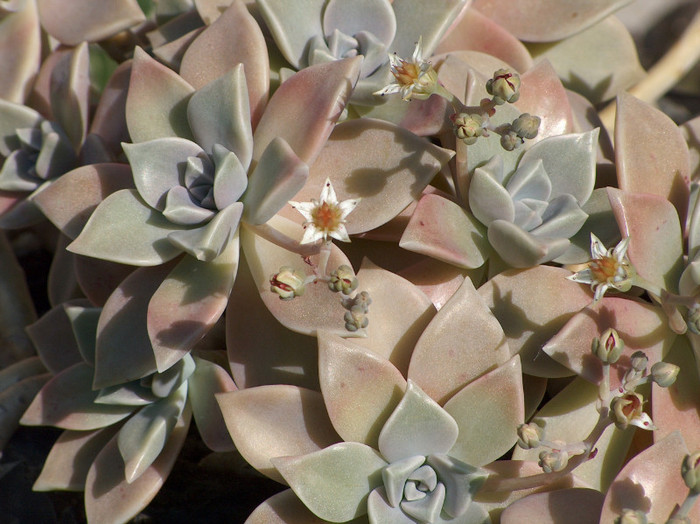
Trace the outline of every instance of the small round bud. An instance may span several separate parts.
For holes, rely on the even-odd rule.
[[[662,361],[656,363],[652,366],[650,371],[652,379],[655,382],[661,387],[669,387],[675,382],[680,369],[679,366]]]
[[[523,141],[514,131],[510,130],[510,131],[503,133],[500,140],[501,146],[507,151],[512,151],[522,144]]]
[[[615,524],[648,524],[646,513],[640,510],[635,510],[627,508],[622,510],[621,515],[615,520]]]
[[[330,279],[328,283],[329,289],[334,292],[341,292],[346,295],[349,294],[356,289],[358,285],[358,281],[354,274],[352,268],[346,265],[342,265],[330,274]]]
[[[453,122],[455,135],[467,145],[471,145],[475,143],[479,137],[484,135],[483,118],[478,114],[461,113],[453,118]]]
[[[561,450],[552,450],[550,451],[542,451],[539,455],[539,459],[538,463],[542,470],[546,473],[558,472],[563,470],[567,466],[569,457],[568,452]]]
[[[504,102],[513,103],[517,101],[520,95],[520,78],[518,74],[506,69],[499,69],[494,74],[492,78],[487,81],[486,85],[486,89],[489,94],[493,96],[493,102],[501,106]]]
[[[346,303],[345,307],[350,310],[354,310],[356,309],[366,314],[369,310],[369,306],[372,302],[372,299],[367,291],[363,291],[358,293],[355,297]]]
[[[541,120],[539,117],[531,115],[527,113],[523,113],[513,121],[512,126],[513,131],[520,137],[524,139],[532,139],[537,136]]]
[[[686,485],[693,493],[700,493],[700,451],[695,452],[685,456],[681,466],[681,474]]]
[[[277,274],[273,275],[270,279],[270,291],[277,293],[282,300],[290,300],[303,294],[305,290],[305,275],[288,266],[283,266]]]
[[[640,373],[644,371],[648,364],[648,359],[644,352],[640,351],[635,351],[631,356],[631,365],[634,370]]]
[[[533,449],[539,447],[540,442],[544,435],[544,428],[533,422],[531,423],[523,424],[519,425],[517,430],[518,440],[517,442],[520,447],[524,449]]]
[[[365,311],[358,307],[353,307],[351,310],[346,312],[344,316],[345,326],[347,331],[354,332],[367,327],[369,322],[368,318]]]
[[[610,328],[603,332],[600,338],[593,338],[591,352],[604,363],[611,364],[616,362],[619,358],[624,348],[624,342],[620,337],[616,330]]]

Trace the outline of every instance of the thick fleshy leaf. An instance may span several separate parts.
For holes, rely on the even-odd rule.
[[[685,223],[689,195],[690,169],[688,148],[680,130],[670,118],[660,111],[628,94],[623,94],[618,97],[615,125],[615,158],[620,189],[627,192],[653,193],[671,201],[677,209],[681,223]]]
[[[344,522],[363,515],[367,510],[366,500],[370,492],[382,483],[381,471],[387,464],[378,452],[366,445],[354,442],[342,442],[324,449],[301,456],[274,458],[272,462],[296,494],[313,513],[322,518],[334,522]]]
[[[640,80],[645,73],[640,64],[635,44],[628,30],[616,16],[609,16],[585,30],[569,38],[546,44],[529,44],[528,49],[535,58],[543,57],[549,60],[566,87],[583,95],[595,104],[611,99]]]
[[[308,181],[300,192],[293,199],[302,202],[317,198],[326,178],[330,178],[339,199],[360,198],[360,202],[347,219],[347,229],[350,234],[363,232],[377,227],[387,222],[420,196],[422,191],[452,156],[452,152],[434,145],[428,141],[390,123],[365,118],[347,121],[336,126],[330,138],[311,167]],[[294,219],[301,222],[298,212]]]
[[[672,292],[676,291],[680,275],[683,268],[681,227],[676,209],[663,196],[641,193],[633,193],[608,187],[610,202],[622,236],[630,238],[627,254],[638,274],[653,283]]]
[[[250,102],[246,117],[255,125],[259,120],[267,102],[270,70],[266,44],[261,30],[255,20],[248,11],[243,1],[235,0],[222,12],[220,17],[193,41],[183,56],[180,69],[181,76],[197,89],[201,88],[220,77],[239,64],[245,69],[245,81],[241,88],[247,89],[246,100]],[[212,52],[213,49],[226,50],[226,52]]]
[[[508,221],[502,220],[496,220],[490,224],[487,236],[490,244],[507,264],[513,267],[531,267],[555,259],[566,251],[569,245],[569,239],[560,237],[540,237],[533,234]],[[580,217],[579,222],[583,223],[586,217]]]
[[[124,189],[111,194],[99,205],[86,224],[82,232],[68,247],[69,251],[79,254],[100,258],[114,262],[144,266],[151,266],[161,264],[175,257],[183,251],[171,243],[167,238],[168,234],[185,228],[168,221],[163,215],[146,204],[134,189]]]
[[[470,279],[466,278],[460,287],[433,319],[423,333],[417,343],[411,359],[408,377],[414,381],[430,396],[442,404],[469,382],[488,371],[506,362],[511,356],[503,330],[483,299],[475,289]],[[474,337],[473,333],[479,333],[479,337]]]
[[[578,377],[562,390],[537,413],[534,420],[545,427],[547,441],[560,440],[567,442],[579,442],[589,436],[599,419],[599,414],[596,408],[598,400],[598,387],[590,384]],[[597,451],[596,456],[578,466],[575,471],[576,477],[596,489],[605,491],[619,471],[626,457],[634,435],[634,430],[620,431],[611,425],[606,428],[601,437],[595,444]],[[513,454],[513,460],[537,460],[542,449],[524,450],[516,445]]]
[[[373,264],[369,259],[364,259],[357,277],[359,284],[358,291],[367,291],[372,299],[368,316],[370,322],[367,331],[367,337],[357,338],[357,343],[379,356],[388,359],[403,375],[407,373],[413,347],[423,331],[435,314],[435,309],[429,299],[418,289],[406,280]],[[397,309],[396,304],[401,304],[401,308]]]
[[[0,24],[0,61],[3,65],[3,74],[0,78],[0,99],[22,104],[29,93],[32,81],[41,63],[41,35],[37,9],[34,1],[22,2],[22,8],[12,13],[6,13]]]
[[[270,100],[254,133],[254,145],[253,158],[255,162],[259,161],[266,148],[275,137],[283,138],[302,161],[308,164],[312,163],[325,143],[342,111],[357,79],[362,59],[358,56],[309,67],[295,74],[281,85]],[[313,107],[314,111],[309,111],[307,107]]]
[[[50,304],[57,305],[67,301],[85,296],[82,292],[78,284],[75,269],[75,263],[78,256],[66,250],[67,245],[70,243],[71,239],[65,235],[61,234],[58,239],[54,256],[49,269],[47,290]]]
[[[147,329],[147,312],[150,299],[168,273],[172,270],[172,263],[153,268],[142,268],[135,271],[124,280],[105,303],[98,325],[94,387],[101,388],[138,379],[157,371],[156,363]]]
[[[409,457],[417,455],[443,454],[448,452],[457,440],[459,430],[456,421],[415,383],[409,379],[403,398],[385,423],[379,435],[378,441],[379,449],[383,457],[391,463]]]
[[[69,138],[75,150],[79,149],[85,138],[88,125],[89,83],[89,55],[87,43],[82,41],[70,54],[62,56],[52,71],[51,80],[51,104],[54,118]]]
[[[257,470],[275,480],[284,482],[283,478],[271,463],[271,459],[277,457],[303,455],[322,449],[340,440],[329,419],[320,393],[293,386],[279,385],[271,385],[224,393],[216,395],[227,427],[236,447],[243,457]]]
[[[144,51],[137,47],[135,50],[126,104],[126,121],[131,139],[136,143],[166,137],[178,137],[193,139],[187,120],[187,102],[195,89],[170,69],[154,60]]]
[[[82,166],[66,173],[33,197],[33,201],[47,218],[66,235],[72,239],[77,237],[95,208],[109,195],[121,189],[126,189],[134,187],[131,171],[127,165],[112,163],[106,163]]]
[[[41,472],[31,489],[37,491],[46,491],[61,490],[82,491],[85,487],[85,480],[94,459],[114,435],[120,426],[116,425],[97,430],[85,431],[65,430],[54,444],[45,461]]]
[[[126,120],[126,112],[125,108],[132,64],[130,60],[121,64],[115,69],[101,94],[100,99],[91,122],[90,133],[99,136],[102,143],[115,158],[121,153],[121,143],[130,141]]]
[[[538,266],[525,270],[508,270],[496,276],[480,287],[478,291],[503,328],[511,355],[519,353],[524,372],[535,376],[554,377],[570,376],[572,372],[552,360],[540,349],[573,315],[592,301],[592,294],[587,287],[566,279],[571,273],[566,270],[549,266]]]
[[[224,312],[237,272],[239,250],[238,237],[235,235],[222,254],[209,262],[202,262],[190,256],[184,256],[158,288],[148,304],[148,331],[159,372],[164,371],[182,358],[211,328]]]
[[[246,524],[326,524],[326,521],[315,515],[305,506],[291,489],[287,489],[270,497],[256,508],[246,519]],[[366,521],[366,517],[362,516],[357,521],[351,521],[351,524],[360,524]]]
[[[25,425],[50,425],[65,429],[82,430],[92,430],[113,424],[127,417],[134,408],[130,406],[102,405],[94,402],[98,392],[92,390],[93,368],[84,363],[79,363],[61,372],[48,382],[34,399],[22,418],[21,423]]]
[[[188,380],[188,397],[199,434],[207,447],[217,452],[224,452],[234,450],[233,442],[226,428],[225,422],[215,398],[215,394],[235,391],[237,388],[228,372],[220,366],[202,358],[194,357],[196,365],[195,371]]]
[[[465,276],[470,276],[474,281],[481,282],[481,269],[474,270],[468,273],[458,268],[433,259],[424,259],[401,270],[398,274],[411,282],[430,298],[438,312],[462,284]]]
[[[418,36],[422,37],[424,57],[431,56],[439,42],[466,3],[464,0],[441,0],[433,3],[430,10],[424,10],[425,4],[420,0],[398,0],[392,2],[398,30],[390,48],[390,52],[394,52],[403,57],[410,57],[414,50]]]
[[[0,413],[0,451],[6,446],[19,426],[24,413],[26,413],[34,399],[39,395],[40,391],[51,378],[51,373],[38,373],[14,382],[0,390],[0,404],[4,408]],[[3,370],[0,381],[10,378],[18,378],[16,372],[22,365],[22,361]],[[8,373],[16,376],[8,378]]]
[[[663,522],[669,516],[676,506],[682,503],[688,492],[680,473],[680,466],[684,457],[689,451],[680,433],[674,432],[637,455],[628,462],[611,485],[606,495],[601,515],[601,522],[613,521],[619,514],[622,507],[645,512],[650,522]],[[688,514],[690,520],[700,520],[700,506],[695,505]]]
[[[75,255],[75,272],[78,283],[82,292],[91,302],[95,306],[103,306],[111,294],[122,281],[132,272],[136,269],[134,266],[119,264],[90,257]]]
[[[468,384],[444,404],[444,409],[458,422],[459,434],[456,442],[448,453],[450,456],[474,466],[479,466],[492,462],[509,450],[517,439],[517,426],[524,422],[524,407],[522,371],[518,355],[509,361]]]
[[[664,357],[677,337],[668,327],[667,319],[662,310],[645,303],[619,297],[603,297],[599,302],[583,309],[572,317],[560,331],[542,347],[543,351],[557,361],[593,384],[599,383],[602,379],[602,362],[591,354],[591,345],[593,338],[598,337],[608,328],[615,328],[625,344],[624,351],[619,361],[611,366],[611,386],[616,387],[630,366],[629,358],[636,350],[644,351],[648,358],[650,366]]]
[[[151,502],[165,481],[170,472],[186,438],[191,416],[187,408],[177,422],[162,452],[152,464],[132,484],[126,481],[124,471],[124,462],[120,455],[116,436],[109,442],[96,458],[87,475],[85,490],[85,506],[87,517],[91,523],[104,524],[129,521]]]
[[[501,26],[474,9],[467,9],[455,27],[443,38],[435,51],[436,54],[447,53],[451,51],[471,50],[489,54],[502,60],[521,73],[527,71],[533,64],[532,58],[526,47],[516,38]]]
[[[597,521],[603,504],[604,495],[597,490],[582,488],[572,488],[543,493],[536,493],[519,500],[505,509],[500,517],[501,524],[556,524],[562,522],[569,524],[586,524]]]
[[[503,170],[503,162],[500,156],[495,156],[485,166],[475,169],[469,187],[469,206],[476,219],[487,227],[495,220],[513,221],[515,216],[515,210],[512,196],[503,185],[505,174]]]
[[[583,0],[576,2],[558,2],[553,4],[539,0],[523,0],[514,5],[506,0],[475,0],[473,7],[503,26],[521,40],[546,42],[560,40],[583,30],[599,21],[632,0]]]
[[[70,305],[67,303],[63,305],[65,312],[71,323],[74,337],[77,343],[78,349],[83,360],[90,365],[94,366],[96,339],[96,332],[98,320],[101,313],[101,308],[83,304],[77,305]]]
[[[106,39],[132,26],[145,21],[145,17],[136,0],[107,0],[98,6],[89,0],[80,0],[67,4],[60,0],[41,0],[37,2],[42,26],[49,34],[65,45],[76,45],[83,41],[97,41]]]
[[[9,156],[13,151],[20,147],[20,143],[16,133],[17,129],[22,128],[35,128],[39,126],[44,119],[38,112],[26,106],[0,99],[0,154],[5,157]]]
[[[319,352],[319,377],[324,401],[330,418],[338,434],[347,442],[359,442],[377,448],[379,434],[383,425],[402,397],[406,387],[406,381],[398,370],[390,363],[348,340],[322,332],[318,334]]]
[[[654,440],[659,441],[675,430],[679,430],[689,449],[700,449],[700,380],[692,350],[686,337],[678,337],[669,354],[664,357],[664,361],[681,367],[674,385],[667,388],[663,388],[654,383],[652,387],[652,396],[651,417],[658,429],[654,433]]]
[[[245,206],[243,218],[246,222],[255,225],[263,224],[271,218],[293,198],[305,184],[309,175],[309,168],[304,162],[300,160],[285,140],[281,138],[274,138],[262,154],[249,178],[248,187],[242,200]]]

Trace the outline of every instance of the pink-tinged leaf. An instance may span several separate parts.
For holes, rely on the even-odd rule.
[[[78,151],[84,141],[87,131],[90,82],[89,73],[89,57],[88,46],[86,42],[82,42],[69,54],[62,57],[57,63],[52,72],[50,86],[50,98],[54,118],[66,133],[76,151]]]
[[[69,490],[74,491],[82,491],[85,487],[85,481],[89,470],[95,458],[116,433],[122,425],[114,425],[99,430],[83,431],[65,430],[54,444],[45,461],[41,472],[33,486],[33,490],[38,491]]]
[[[548,137],[570,133],[574,132],[574,124],[573,113],[564,87],[552,65],[548,60],[540,60],[536,65],[521,75],[521,84],[520,97],[514,105],[522,112],[541,117],[541,122],[537,136],[530,143],[536,142]]]
[[[268,144],[276,137],[281,137],[289,144],[300,159],[308,164],[312,163],[325,143],[342,111],[357,80],[362,59],[359,56],[312,66],[296,73],[279,87],[271,98],[255,131],[253,160],[257,163]],[[308,107],[313,107],[314,111],[309,111]]]
[[[616,96],[642,79],[645,73],[639,62],[636,45],[625,25],[616,16],[609,16],[598,23],[571,37],[553,43],[535,44],[527,45],[535,60],[543,58],[549,60],[566,87],[583,95],[594,104],[599,104]]]
[[[523,381],[525,416],[525,420],[529,420],[540,405],[545,395],[548,381],[546,378],[529,375],[523,375],[522,379]]]
[[[85,507],[88,520],[92,523],[103,524],[129,521],[150,503],[166,480],[185,441],[191,418],[190,410],[186,408],[184,413],[180,416],[168,440],[158,458],[133,483],[127,483],[124,471],[124,462],[119,451],[116,436],[109,442],[96,458],[87,475],[85,490]]]
[[[261,117],[267,101],[269,86],[269,62],[265,40],[258,24],[248,11],[242,0],[234,0],[220,17],[199,35],[189,47],[183,56],[180,69],[180,75],[198,90],[227,72],[239,63],[243,64],[248,88],[251,118],[254,127]],[[211,52],[215,49],[227,51],[223,52]]]
[[[95,376],[94,383],[95,388],[102,388],[138,379],[157,371],[156,362],[147,329],[147,314],[149,301],[162,282],[173,268],[174,262],[153,268],[142,268],[135,271],[122,282],[105,303],[97,327]]]
[[[688,147],[680,130],[670,118],[660,111],[628,94],[618,96],[615,126],[615,157],[620,190],[628,192],[652,193],[667,199],[676,207],[681,223],[685,223],[689,195],[690,169]]]
[[[665,522],[676,506],[682,503],[688,492],[680,473],[681,464],[684,457],[688,453],[688,449],[679,432],[673,432],[664,439],[638,454],[626,464],[608,490],[600,517],[600,522],[613,522],[624,508],[643,511],[650,522]],[[695,505],[688,515],[691,521],[700,522],[700,506]]]
[[[598,387],[591,384],[580,378],[576,378],[550,400],[535,416],[535,420],[546,428],[546,440],[561,440],[567,442],[579,442],[588,437],[598,422],[600,417],[596,408],[598,401]],[[595,444],[597,451],[595,456],[577,467],[575,471],[576,477],[586,483],[587,487],[592,487],[604,492],[616,476],[627,457],[635,430],[621,431],[610,424]],[[517,445],[513,452],[513,459],[536,461],[542,449],[524,450]]]
[[[659,441],[675,430],[679,430],[689,449],[700,449],[700,379],[693,352],[686,337],[678,337],[670,352],[664,357],[664,361],[679,366],[680,370],[675,383],[667,388],[663,388],[654,383],[652,387],[652,394],[651,417],[658,429],[653,434],[655,441]]]
[[[281,456],[291,456],[302,455],[322,449],[340,440],[333,427],[327,413],[320,393],[293,386],[281,385],[271,385],[218,394],[217,398],[228,429],[236,447],[241,454],[254,468],[274,480],[284,483],[283,478],[269,460]]]
[[[517,426],[524,422],[524,405],[522,371],[519,358],[517,354],[506,363],[469,383],[444,404],[444,408],[455,420],[459,427],[459,435],[456,442],[450,450],[449,455],[474,466],[481,466],[497,459],[511,448],[517,439]]]
[[[436,311],[430,300],[421,291],[406,280],[377,266],[365,258],[357,275],[359,283],[357,291],[367,291],[372,299],[368,314],[369,322],[367,329],[367,337],[358,338],[357,343],[391,362],[403,375],[407,374],[412,352],[416,342],[425,328],[434,316]],[[402,306],[397,309],[397,303]]]
[[[0,392],[29,377],[46,373],[47,369],[43,363],[39,356],[32,356],[4,367],[0,371]]]
[[[471,280],[465,279],[461,286],[437,314],[424,331],[417,343],[410,362],[408,377],[413,380],[431,397],[441,405],[465,385],[486,372],[508,361],[512,355],[504,336],[503,330],[480,294],[475,290]]]
[[[676,291],[683,266],[683,253],[681,228],[677,211],[666,199],[658,195],[643,193],[633,193],[608,187],[608,194],[612,208],[622,236],[630,238],[627,254],[638,274],[654,284],[671,292]]]
[[[194,357],[196,365],[195,371],[188,380],[188,397],[199,434],[206,445],[214,451],[219,452],[234,451],[234,446],[231,437],[227,430],[221,411],[215,397],[215,394],[236,391],[237,389],[230,375],[221,367],[205,359]]]
[[[148,304],[148,331],[159,372],[163,372],[181,359],[206,334],[222,315],[227,304],[236,275],[239,256],[238,236],[236,234],[220,255],[210,262],[203,262],[187,255],[183,257],[158,288]]]
[[[452,156],[452,152],[434,145],[427,140],[393,124],[377,120],[364,118],[347,121],[336,126],[330,138],[311,167],[308,180],[302,189],[294,196],[294,200],[302,202],[317,199],[326,178],[330,178],[339,200],[361,198],[359,204],[347,218],[347,230],[351,234],[364,232],[383,225],[420,197],[423,190]],[[283,210],[284,215],[300,223],[304,218],[293,210]]]
[[[34,399],[22,418],[21,423],[25,425],[50,425],[65,429],[80,430],[91,430],[104,427],[115,423],[127,417],[133,410],[132,406],[109,405],[94,403],[99,391],[92,390],[93,368],[85,363],[78,363],[67,369],[62,371],[48,382]]]
[[[55,306],[73,299],[82,298],[85,296],[81,291],[77,281],[75,269],[76,255],[66,250],[67,245],[71,242],[70,238],[60,233],[56,246],[56,250],[49,270],[47,290],[50,304]]]
[[[90,0],[78,0],[67,3],[62,0],[38,0],[39,15],[42,27],[52,36],[65,45],[76,45],[83,41],[93,42],[106,39],[128,28],[145,21],[145,17],[136,0],[107,0],[97,3]]]
[[[530,495],[517,501],[505,509],[501,515],[500,520],[501,524],[559,524],[565,522],[569,524],[587,524],[598,521],[605,495],[596,490],[584,488],[571,488],[543,493],[538,493]]]
[[[27,194],[26,192],[12,191],[0,191],[0,217],[11,212],[15,208],[26,198]]]
[[[479,293],[500,323],[505,333],[511,355],[520,354],[524,372],[535,376],[554,377],[569,376],[573,373],[552,359],[540,350],[544,343],[557,333],[574,314],[592,302],[592,294],[588,287],[566,279],[571,273],[564,269],[547,266],[538,266],[524,270],[508,270],[498,275],[479,288]]]
[[[74,268],[78,284],[83,293],[91,302],[94,306],[103,306],[119,284],[135,270],[134,266],[126,265],[85,256],[73,255],[75,257]]]
[[[83,362],[70,320],[66,314],[65,307],[72,306],[90,307],[91,304],[84,299],[78,299],[68,303],[64,303],[52,309],[31,325],[27,326],[27,332],[40,358],[48,370],[55,375],[76,364]]]
[[[526,47],[516,38],[504,28],[475,9],[467,9],[457,25],[443,38],[435,51],[435,54],[448,53],[452,51],[470,50],[477,51],[499,58],[519,72],[524,72],[532,67],[533,61]]]
[[[406,386],[406,381],[399,371],[389,361],[377,356],[351,341],[334,335],[321,332],[318,337],[319,351],[319,376],[323,398],[331,421],[338,434],[347,442],[360,442],[376,448],[380,431],[388,418],[403,396]]]
[[[430,299],[437,310],[440,310],[461,285],[464,280],[466,272],[451,265],[432,259],[425,259],[409,266],[400,272],[399,275],[411,282]],[[475,275],[471,275],[478,281],[481,280]],[[471,273],[477,273],[477,271]]]
[[[605,296],[597,303],[583,309],[574,315],[558,333],[543,346],[542,350],[555,360],[591,383],[598,384],[602,379],[602,362],[590,352],[593,338],[598,337],[609,328],[615,328],[625,344],[624,351],[618,362],[611,366],[610,375],[611,387],[617,387],[630,365],[630,357],[636,350],[644,351],[648,358],[650,366],[664,357],[676,339],[676,334],[669,329],[667,319],[661,308],[642,302],[620,297],[611,297]]]
[[[476,0],[472,7],[498,23],[518,38],[525,41],[548,42],[563,39],[585,29],[606,17],[632,0],[580,0],[576,2],[554,2],[539,0],[521,0],[516,4],[508,0]]]
[[[286,327],[298,333],[313,335],[320,329],[328,330],[341,335],[347,335],[343,319],[346,311],[343,307],[338,296],[330,292],[327,285],[321,282],[307,285],[304,294],[291,300],[281,300],[278,294],[271,291],[269,281],[272,275],[277,274],[282,266],[292,267],[303,274],[310,274],[310,268],[299,254],[293,253],[257,235],[253,231],[244,228],[241,233],[241,242],[250,269],[264,303],[277,320]],[[301,240],[303,231],[300,226],[277,215],[267,224],[296,242]],[[339,248],[333,245],[327,267],[334,269],[341,265],[350,265],[349,261]],[[318,254],[310,258],[311,263],[318,266]]]
[[[484,227],[470,213],[454,202],[437,194],[428,194],[421,198],[401,238],[400,245],[405,249],[426,255],[461,268],[476,268],[482,266],[491,252]]]
[[[126,103],[126,121],[131,139],[135,143],[166,137],[177,137],[193,139],[187,121],[187,101],[195,89],[172,70],[154,60],[138,46],[135,50]]]
[[[610,165],[614,155],[612,142],[609,135],[591,102],[581,95],[573,91],[567,89],[566,92],[573,115],[574,121],[574,132],[579,133],[587,132],[599,127],[597,162],[597,186],[600,187],[606,185],[615,185],[614,172],[612,175],[609,184],[602,184],[609,179],[603,179],[603,175],[601,167],[601,163],[606,163],[610,168],[615,167]]]
[[[688,145],[690,158],[690,175],[692,180],[696,180],[700,175],[700,115],[684,123],[680,128],[683,135]]]
[[[296,495],[290,488],[270,497],[256,508],[246,520],[246,524],[326,524],[327,522],[312,513]],[[358,524],[363,520],[358,519]]]
[[[238,273],[226,312],[226,344],[230,368],[236,384],[241,389],[270,384],[289,384],[315,390],[319,390],[317,340],[313,337],[292,332],[281,324],[270,312],[263,302],[245,261],[241,261]]]
[[[32,81],[41,63],[41,32],[36,5],[34,1],[26,1],[20,10],[5,15],[0,23],[0,61],[3,65],[3,73],[0,77],[0,98],[19,104],[23,104],[30,91]]]
[[[132,61],[128,60],[117,67],[112,74],[101,94],[100,99],[91,122],[90,133],[99,136],[108,150],[115,158],[121,154],[121,142],[130,142],[126,121],[126,101],[132,66]]]
[[[38,193],[33,200],[45,216],[67,236],[74,239],[79,235],[90,216],[99,203],[103,201],[107,196],[121,189],[133,188],[133,182],[130,167],[126,164],[107,163],[82,166],[66,173],[45,189]]]
[[[0,453],[10,440],[20,423],[21,418],[44,385],[51,379],[50,373],[38,373],[40,374],[31,375],[11,384],[0,391],[0,405],[3,409],[0,412]],[[0,381],[8,378],[5,372],[9,370],[14,375],[21,362],[5,369],[0,377]]]
[[[50,99],[51,97],[51,78],[53,70],[64,56],[71,54],[72,48],[61,46],[49,54],[42,62],[41,66],[35,79],[29,101],[32,107],[38,111],[41,115],[52,121],[53,116]]]

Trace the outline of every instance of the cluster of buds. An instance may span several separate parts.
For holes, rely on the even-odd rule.
[[[486,82],[486,90],[492,97],[493,103],[497,105],[501,105],[505,103],[514,103],[519,99],[521,82],[518,74],[508,69],[503,68],[496,71],[491,79]]]
[[[517,443],[522,449],[535,449],[540,447],[545,448],[539,454],[539,465],[545,473],[550,473],[563,471],[567,467],[570,457],[586,453],[589,449],[582,443],[569,444],[560,440],[549,441],[544,439],[544,428],[536,422],[525,423],[517,427],[518,438]]]
[[[681,468],[681,472],[684,482],[691,492],[696,494],[700,493],[700,451],[696,451],[693,453],[685,456]]]
[[[343,299],[342,303],[347,310],[344,316],[345,326],[346,330],[354,333],[363,330],[368,326],[369,320],[367,316],[369,310],[369,306],[372,301],[367,291],[362,291],[352,298],[348,297]]]
[[[538,133],[541,120],[539,117],[530,115],[529,113],[523,113],[510,124],[499,128],[499,133],[501,133],[501,146],[508,151],[512,151],[524,143],[526,139],[531,139],[536,137]]]

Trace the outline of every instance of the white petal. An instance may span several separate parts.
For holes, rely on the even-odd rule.
[[[630,424],[634,425],[642,429],[648,430],[652,430],[656,429],[656,427],[651,419],[647,413],[643,412],[640,416],[631,420]]]
[[[341,212],[341,220],[345,219],[349,214],[353,211],[360,201],[359,197],[358,199],[352,199],[344,200],[337,205]]]
[[[625,259],[629,243],[629,237],[626,237],[619,242],[614,249],[613,254],[617,261],[621,262]]]
[[[324,238],[323,233],[312,224],[311,224],[306,227],[302,240],[301,239],[300,244],[313,243],[320,239]]]
[[[594,297],[594,303],[598,301],[602,298],[609,287],[609,286],[606,282],[605,284],[601,284],[599,285],[595,288]]]
[[[413,56],[413,61],[415,64],[419,64],[423,59],[422,55],[423,53],[422,38],[422,34],[419,38],[414,51]]]
[[[588,267],[571,275],[565,278],[578,283],[587,284],[593,284],[597,282],[593,277],[591,270]]]
[[[322,190],[320,199],[321,203],[325,202],[329,204],[337,204],[338,202],[335,191],[329,178],[327,178],[324,184],[323,190]]]
[[[591,259],[598,259],[602,258],[606,256],[607,252],[604,245],[597,236],[592,233],[590,234],[591,240]]]
[[[400,90],[400,86],[396,83],[392,83],[377,91],[373,93],[374,95],[381,96],[398,93]]]
[[[288,203],[295,209],[302,214],[306,221],[312,221],[312,212],[315,207],[317,207],[317,204],[313,202],[301,202],[289,201]]]
[[[329,233],[331,237],[344,242],[349,242],[351,241],[348,235],[345,225],[340,224],[336,230]]]

